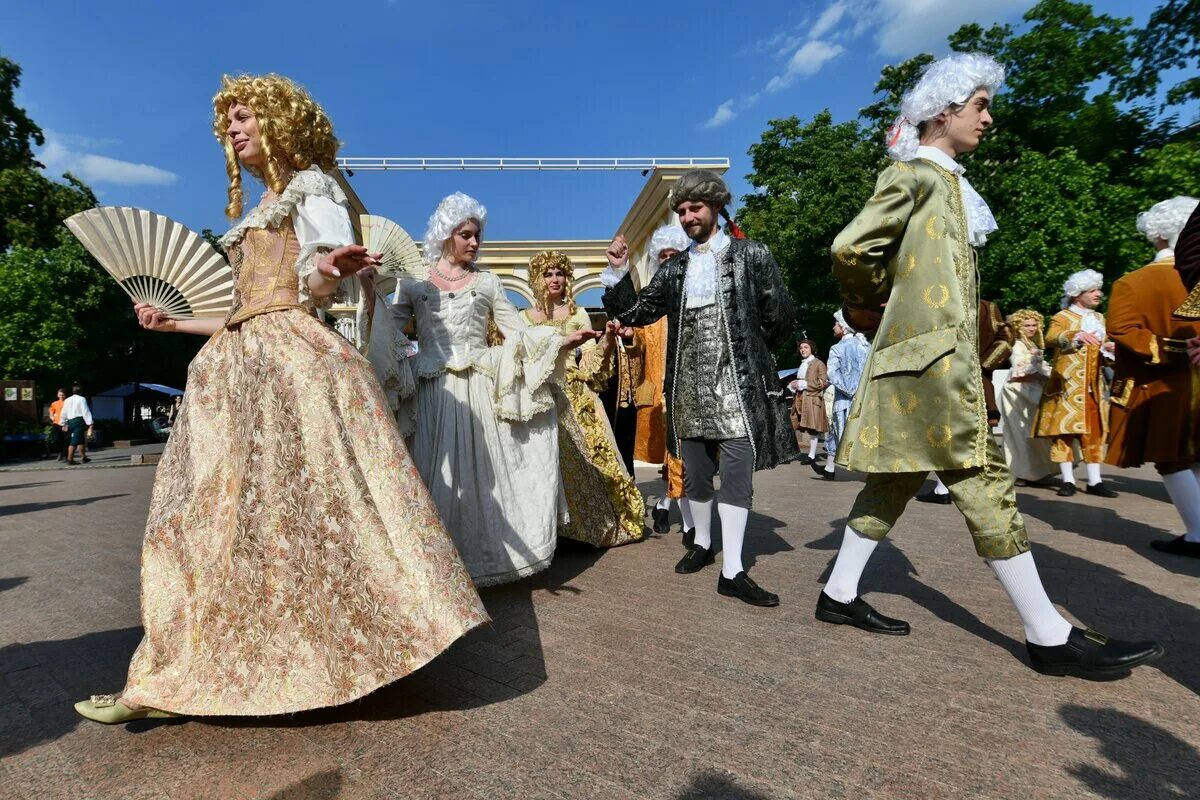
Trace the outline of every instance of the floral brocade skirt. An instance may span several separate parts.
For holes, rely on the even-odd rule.
[[[390,410],[370,366],[346,341],[301,310],[262,314],[214,335],[191,364],[184,403],[156,474],[142,556],[142,617],[146,635],[132,658],[124,695],[128,701],[188,715],[264,715],[294,712],[349,702],[419,669],[466,632],[489,618],[391,418]]]

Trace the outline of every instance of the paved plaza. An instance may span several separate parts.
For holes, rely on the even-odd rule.
[[[807,467],[794,465],[760,474],[746,544],[755,579],[783,599],[778,609],[753,608],[716,594],[717,567],[686,577],[671,571],[681,552],[678,532],[603,553],[563,544],[550,571],[482,595],[495,623],[471,634],[421,671],[347,707],[277,718],[188,720],[106,727],[77,718],[71,703],[92,693],[118,691],[139,636],[138,587],[140,544],[154,467],[0,472],[0,799],[14,798],[720,798],[1195,798],[1200,790],[1200,563],[1156,553],[1147,544],[1180,524],[1153,470],[1112,471],[1108,481],[1121,498],[1058,498],[1045,488],[1019,491],[1049,595],[1073,617],[1116,636],[1154,636],[1166,645],[1166,657],[1120,681],[1096,682],[1038,676],[1027,667],[1020,624],[998,582],[979,560],[955,509],[914,503],[868,569],[862,588],[881,611],[912,621],[911,637],[882,637],[814,621],[813,606],[833,558],[859,480],[818,481]],[[662,485],[645,469],[641,486],[654,495]]]

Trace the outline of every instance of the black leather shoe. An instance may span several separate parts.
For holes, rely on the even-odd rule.
[[[818,476],[825,480],[834,480],[834,473],[825,470],[824,467],[814,462],[810,466]]]
[[[668,519],[669,515],[669,510],[656,507],[652,511],[653,529],[655,533],[667,533],[670,529],[670,524]]]
[[[1042,646],[1026,642],[1032,668],[1041,674],[1061,676],[1070,675],[1093,675],[1100,676],[1124,673],[1139,665],[1155,660],[1164,654],[1164,648],[1154,641],[1128,642],[1111,639],[1094,631],[1073,627],[1066,643],[1058,646]]]
[[[692,547],[694,543],[695,529],[691,528],[683,532],[682,538],[682,542],[685,549]]]
[[[952,501],[949,494],[942,495],[930,490],[928,493],[917,494],[916,499],[921,502],[943,505],[950,505]]]
[[[751,579],[745,571],[741,571],[732,579],[725,578],[723,575],[719,576],[717,590],[720,595],[734,597],[752,605],[764,607],[772,607],[780,605],[778,596],[761,588]]]
[[[1102,481],[1095,484],[1089,484],[1086,488],[1086,494],[1108,498],[1115,498],[1119,495],[1114,491],[1110,489]]]
[[[1069,483],[1063,482],[1057,492],[1057,496],[1064,497],[1071,497],[1075,495],[1077,491],[1077,489],[1074,483]]]
[[[1161,552],[1182,556],[1187,556],[1195,558],[1200,558],[1200,543],[1189,541],[1182,535],[1170,540],[1151,541],[1151,547]]]
[[[675,571],[680,574],[691,574],[714,562],[715,555],[711,548],[704,548],[694,544],[688,547],[687,554],[675,565]]]
[[[806,453],[799,458],[799,463],[803,465],[810,465],[814,464],[814,459],[810,458]]]
[[[909,623],[881,615],[859,596],[849,603],[843,603],[830,597],[822,591],[819,596],[815,616],[819,620],[839,625],[847,624],[869,632],[887,635],[907,635],[911,632]]]

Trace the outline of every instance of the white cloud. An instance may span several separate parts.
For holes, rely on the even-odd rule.
[[[841,45],[819,40],[809,40],[796,50],[789,61],[785,72],[770,79],[765,88],[766,92],[774,92],[791,86],[797,78],[808,77],[815,74],[828,62],[842,53],[845,48]]]
[[[833,29],[842,18],[848,9],[845,0],[839,0],[826,8],[808,31],[808,38],[813,39],[820,39]]]
[[[45,145],[37,154],[38,160],[45,164],[47,172],[56,176],[69,171],[87,183],[131,185],[172,185],[179,179],[175,173],[147,164],[125,161],[85,151],[101,149],[117,144],[115,140],[100,140],[73,134],[67,134],[45,130]]]
[[[872,22],[871,28],[879,32],[876,39],[879,54],[894,57],[909,57],[918,53],[931,51],[936,54],[946,50],[946,37],[965,23],[977,22],[986,27],[995,22],[1006,20],[1034,5],[1034,0],[874,0],[851,10],[860,14],[859,25],[868,19]]]
[[[736,117],[736,113],[733,109],[734,101],[732,98],[719,105],[711,117],[703,124],[702,128],[715,128],[720,127],[726,124]]]

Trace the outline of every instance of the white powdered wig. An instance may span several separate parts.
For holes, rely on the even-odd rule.
[[[845,320],[843,310],[838,308],[833,314],[833,316],[838,325],[842,327],[845,335],[852,336],[858,332]]]
[[[990,100],[1004,81],[1005,70],[993,57],[981,53],[957,53],[932,63],[915,86],[903,96],[899,116],[886,135],[889,156],[898,161],[908,161],[915,158],[919,140],[918,125],[935,117],[950,107],[964,104],[979,89],[986,90]]]
[[[428,222],[424,237],[423,250],[424,259],[428,263],[435,263],[441,257],[444,243],[452,236],[457,228],[469,220],[475,220],[480,228],[480,241],[482,242],[484,228],[486,224],[487,209],[475,199],[461,192],[455,192],[442,200]]]
[[[1073,299],[1085,292],[1103,287],[1103,276],[1100,272],[1090,269],[1086,269],[1072,274],[1065,282],[1063,286],[1063,294],[1061,302],[1062,308],[1067,308]]]
[[[667,224],[656,229],[651,238],[647,249],[652,265],[657,266],[659,259],[659,254],[666,249],[673,249],[681,252],[688,249],[691,242],[683,228],[677,224]]]
[[[1170,199],[1157,203],[1148,210],[1137,214],[1137,229],[1153,243],[1160,239],[1166,240],[1169,247],[1174,248],[1179,235],[1188,220],[1195,211],[1200,202],[1197,198],[1186,196],[1177,196]]]

